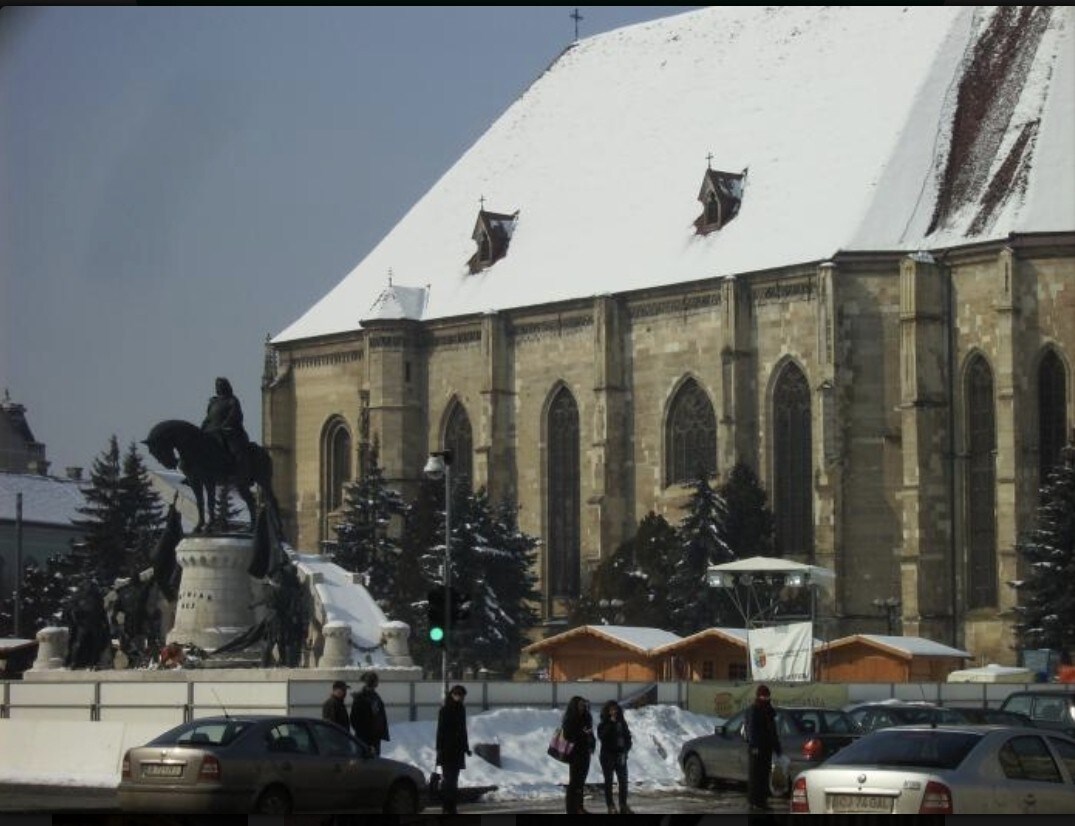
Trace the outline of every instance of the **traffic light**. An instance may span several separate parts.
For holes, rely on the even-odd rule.
[[[427,609],[428,631],[429,639],[435,647],[443,647],[446,642],[448,630],[445,626],[445,590],[443,586],[439,586],[429,591],[427,595],[428,602]]]

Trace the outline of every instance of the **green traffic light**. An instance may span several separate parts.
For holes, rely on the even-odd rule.
[[[434,642],[439,642],[443,641],[445,635],[444,633],[444,629],[440,627],[432,627],[429,631],[429,637]]]

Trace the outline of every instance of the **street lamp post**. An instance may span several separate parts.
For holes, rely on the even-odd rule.
[[[427,478],[434,480],[444,478],[445,488],[445,548],[442,571],[442,579],[444,590],[444,624],[445,634],[442,647],[442,676],[444,695],[447,696],[448,686],[449,640],[452,614],[451,595],[451,474],[452,450],[446,450],[431,452],[423,471]]]
[[[887,632],[890,636],[894,633],[895,620],[897,612],[901,606],[901,600],[897,597],[889,597],[887,598],[876,598],[872,600],[872,605],[877,608],[883,610],[885,614]]]

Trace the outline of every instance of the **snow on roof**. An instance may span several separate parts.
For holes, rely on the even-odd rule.
[[[1075,104],[1072,9],[1063,7],[948,7],[711,7],[598,35],[573,45],[520,97],[338,285],[273,340],[283,342],[358,329],[362,313],[378,298],[390,268],[397,283],[430,286],[424,319],[440,318],[689,281],[828,259],[841,250],[926,249],[1025,232],[1075,230],[1075,186],[1057,185],[1075,180]],[[473,275],[468,272],[474,204],[482,196],[520,211],[506,258]],[[697,236],[692,225],[700,211],[695,197],[710,154],[717,169],[747,172],[739,214],[720,230]],[[998,64],[980,56],[999,36],[1015,42]],[[978,110],[975,94],[989,91]],[[956,173],[971,169],[969,182]]]
[[[969,652],[951,647],[925,638],[910,636],[897,636],[862,634],[857,634],[831,641],[824,647],[829,649],[849,644],[857,641],[892,650],[898,653],[910,656],[937,656],[967,658],[972,656]]]
[[[748,632],[746,628],[712,627],[694,633],[688,636],[662,646],[659,653],[665,653],[666,649],[675,650],[687,647],[708,637],[715,637],[729,641],[746,648],[748,639]]]
[[[654,650],[681,640],[680,636],[668,631],[647,627],[604,625],[583,625],[545,639],[524,648],[525,652],[536,652],[574,637],[586,635],[603,636],[621,645],[646,653],[652,653]]]
[[[21,474],[0,471],[0,521],[14,521],[16,517],[16,494],[22,492],[22,517],[25,522],[68,527],[73,527],[74,520],[83,518],[77,509],[85,505],[85,498],[80,483],[73,480],[35,474]]]
[[[417,288],[405,287],[389,283],[376,300],[363,320],[382,319],[421,319],[425,307],[427,292],[425,288]]]

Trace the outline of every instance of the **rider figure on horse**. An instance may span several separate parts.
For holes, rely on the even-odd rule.
[[[228,458],[232,470],[238,475],[243,469],[246,463],[249,438],[243,425],[243,414],[240,402],[234,394],[229,379],[222,377],[217,377],[215,385],[216,394],[209,401],[206,416],[201,427],[202,431],[215,440]]]

